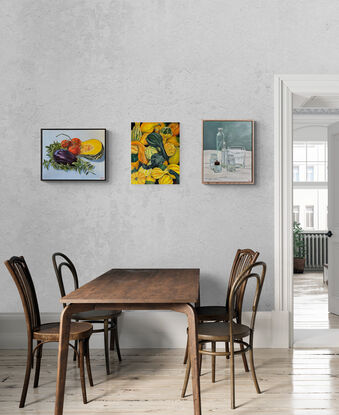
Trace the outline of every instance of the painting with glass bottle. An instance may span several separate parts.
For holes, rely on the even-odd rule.
[[[202,182],[205,184],[254,184],[254,120],[203,120],[203,145],[202,168]]]

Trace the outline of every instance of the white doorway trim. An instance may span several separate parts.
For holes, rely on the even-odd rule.
[[[293,268],[292,213],[292,146],[293,142],[292,131],[292,113],[293,107],[292,98],[294,94],[313,96],[322,96],[339,95],[339,75],[275,75],[274,83],[275,101],[275,129],[274,133],[275,149],[274,159],[275,169],[275,206],[274,235],[275,247],[274,251],[275,257],[274,273],[275,277],[275,311],[287,312],[288,318],[288,334],[290,348],[293,344]]]

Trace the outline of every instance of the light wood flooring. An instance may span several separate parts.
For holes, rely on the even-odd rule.
[[[323,275],[321,272],[315,273],[306,272],[303,274],[295,274],[293,278],[294,282],[294,329],[320,329],[339,328],[339,316],[328,313],[328,288],[326,284],[323,284]]]
[[[229,410],[229,376],[226,370],[226,359],[222,357],[217,358],[217,383],[211,384],[210,359],[204,357],[201,381],[202,407],[204,415],[244,414],[325,415],[339,414],[339,350],[316,350],[258,349],[255,353],[258,378],[263,394],[256,394],[250,375],[244,372],[240,355],[236,360],[236,410]],[[94,385],[93,389],[88,386],[88,396],[90,401],[86,406],[82,403],[78,368],[73,362],[69,362],[67,377],[64,415],[102,415],[106,414],[137,415],[159,414],[164,415],[193,415],[192,395],[180,400],[180,393],[184,376],[183,349],[154,349],[142,350],[130,349],[123,351],[123,361],[120,365],[115,358],[112,364],[112,374],[106,377],[103,350],[91,350]],[[18,405],[25,367],[25,352],[20,350],[0,351],[0,414],[5,415],[33,414],[52,415],[54,410],[56,367],[56,350],[44,350],[41,371],[41,380],[39,388],[35,389],[30,385],[25,408],[19,410]],[[191,393],[190,385],[187,392]]]

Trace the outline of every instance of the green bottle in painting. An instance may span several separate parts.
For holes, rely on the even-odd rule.
[[[140,126],[140,122],[136,122],[132,130],[131,137],[133,142],[134,141],[140,141],[142,136],[142,132]]]

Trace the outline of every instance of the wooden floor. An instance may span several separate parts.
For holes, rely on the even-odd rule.
[[[257,373],[261,388],[264,393],[257,395],[249,374],[243,371],[241,358],[236,360],[236,403],[238,407],[235,411],[229,410],[229,378],[226,369],[226,360],[222,357],[217,358],[217,382],[212,385],[209,359],[204,357],[201,381],[203,414],[223,415],[230,414],[334,415],[339,413],[339,350],[310,350],[258,349],[256,353]],[[136,350],[123,350],[123,362],[120,364],[114,359],[111,375],[106,376],[102,350],[92,350],[92,367],[95,387],[87,389],[90,402],[84,406],[82,402],[78,369],[73,362],[69,363],[67,377],[64,415],[109,414],[134,415],[149,414],[172,415],[193,415],[192,396],[180,400],[180,393],[184,375],[183,350],[175,349],[166,349]],[[0,413],[4,415],[32,414],[53,415],[56,372],[56,350],[45,350],[42,363],[40,387],[34,390],[30,383],[26,407],[19,410],[18,405],[25,367],[25,351],[0,351]]]
[[[339,316],[328,313],[328,288],[326,284],[323,284],[323,276],[322,272],[314,273],[305,272],[304,274],[295,274],[293,278],[294,282],[294,329],[320,329],[339,328]]]

